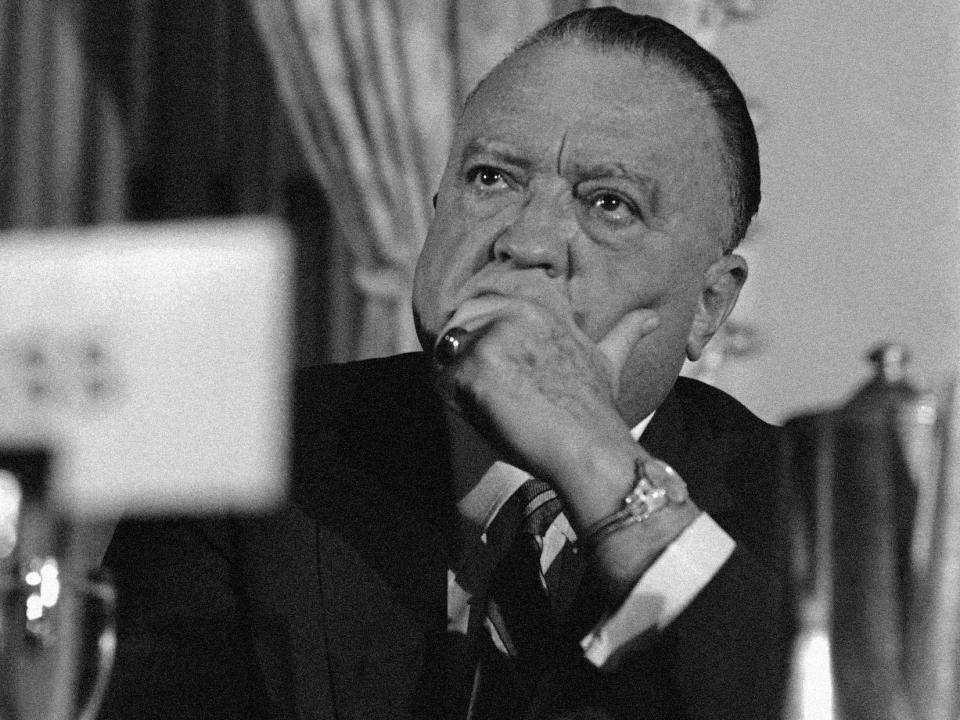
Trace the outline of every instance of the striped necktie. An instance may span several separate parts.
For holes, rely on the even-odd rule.
[[[509,499],[487,531],[491,544],[509,548],[496,565],[490,581],[487,603],[487,633],[481,633],[480,659],[470,717],[479,720],[498,717],[522,717],[536,705],[537,686],[561,653],[558,625],[572,598],[582,571],[580,559],[571,544],[567,542],[547,569],[542,568],[540,555],[544,536],[562,509],[562,504],[554,491],[544,482],[531,478]]]

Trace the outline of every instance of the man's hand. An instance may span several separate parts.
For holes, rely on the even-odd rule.
[[[459,352],[437,367],[437,383],[444,398],[502,452],[508,461],[551,483],[563,499],[571,520],[580,531],[622,507],[622,501],[633,485],[636,458],[651,466],[652,477],[676,496],[683,480],[666,472],[631,438],[630,429],[617,411],[616,396],[621,370],[635,344],[658,326],[656,313],[642,309],[627,313],[599,344],[591,341],[573,322],[534,300],[492,292],[465,299],[443,330],[464,329]],[[611,535],[596,548],[608,581],[614,587],[633,582],[698,513],[693,502],[669,504],[646,521]]]
[[[516,464],[537,475],[551,478],[577,471],[579,463],[593,463],[593,456],[612,446],[632,444],[628,428],[617,411],[615,394],[621,368],[631,347],[658,325],[655,313],[643,309],[627,315],[610,334],[611,340],[602,347],[592,342],[575,325],[542,304],[524,298],[487,293],[462,302],[443,332],[457,327],[467,332],[458,355],[439,369],[438,377],[441,394]]]

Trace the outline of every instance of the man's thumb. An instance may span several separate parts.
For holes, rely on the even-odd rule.
[[[618,376],[624,365],[630,352],[639,340],[657,328],[659,324],[659,316],[654,310],[646,309],[638,309],[630,312],[620,319],[617,323],[598,344],[599,348],[612,364]]]

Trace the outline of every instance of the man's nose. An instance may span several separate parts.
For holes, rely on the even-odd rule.
[[[570,242],[576,230],[576,221],[573,210],[560,193],[555,192],[549,193],[535,194],[530,197],[507,227],[502,230],[495,240],[492,248],[494,259],[520,269],[542,268],[552,277],[565,275],[568,270]]]

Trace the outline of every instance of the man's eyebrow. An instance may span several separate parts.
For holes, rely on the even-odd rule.
[[[654,186],[658,183],[654,177],[631,169],[619,162],[588,163],[578,162],[572,162],[569,167],[579,179],[590,179],[606,177],[622,177],[642,186]]]
[[[479,139],[475,139],[466,144],[461,154],[461,166],[469,158],[476,155],[490,155],[494,160],[526,170],[530,169],[533,163],[518,150],[503,143]]]

